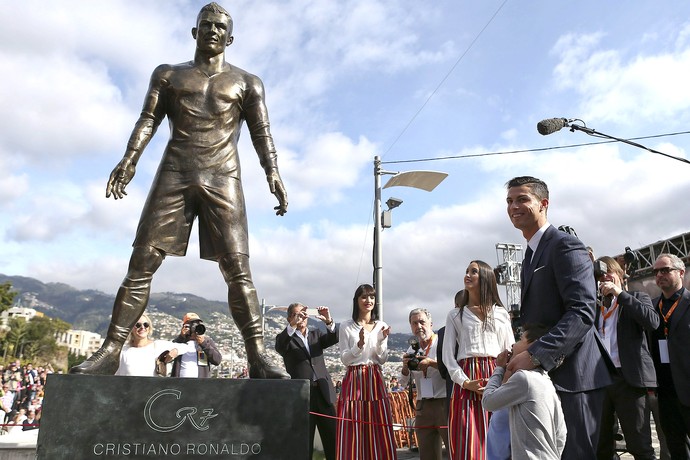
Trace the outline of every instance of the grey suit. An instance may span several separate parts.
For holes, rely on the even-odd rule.
[[[646,402],[647,388],[656,387],[657,383],[653,360],[649,349],[646,331],[654,331],[659,325],[659,317],[653,306],[649,295],[643,292],[630,292],[622,291],[617,300],[620,310],[616,324],[617,348],[620,366],[613,378],[614,383],[607,388],[602,412],[601,431],[597,457],[608,460],[613,458],[615,442],[614,437],[615,413],[618,419],[625,438],[627,450],[638,460],[647,459],[655,459],[655,454],[652,446],[649,414]],[[597,309],[597,326],[601,314]]]
[[[669,363],[661,364],[659,353],[659,340],[665,339],[663,318],[658,329],[652,333],[651,347],[658,380],[658,397],[661,423],[671,455],[673,459],[690,459],[690,390],[690,359],[688,359],[688,350],[690,350],[690,292],[686,289],[681,289],[679,303],[669,319],[667,343],[668,347]],[[658,306],[662,296],[653,299],[653,304],[659,315]]]
[[[599,421],[604,393],[603,388],[612,383],[605,350],[599,341],[594,325],[596,299],[593,266],[586,249],[580,240],[549,225],[544,233],[528,267],[523,269],[522,286],[521,323],[540,323],[552,328],[549,332],[530,346],[529,352],[539,359],[543,368],[548,371],[561,399],[564,415],[569,429],[563,459],[595,458],[599,431]]]

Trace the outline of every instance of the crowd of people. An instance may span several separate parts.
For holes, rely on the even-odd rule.
[[[0,379],[3,387],[0,393],[0,408],[4,414],[1,425],[0,433],[4,434],[16,430],[25,431],[38,428],[40,421],[42,404],[44,395],[44,386],[48,375],[54,372],[51,365],[33,367],[32,363],[21,364],[21,360],[14,360],[6,365],[0,365]]]
[[[336,421],[329,417],[326,432],[335,429],[335,437],[324,436],[326,459],[396,459],[396,449],[391,430],[390,393],[414,387],[415,423],[420,459],[441,459],[444,445],[451,459],[593,459],[610,460],[616,458],[615,440],[620,426],[627,450],[636,460],[656,458],[652,443],[650,412],[655,414],[663,459],[690,459],[690,362],[686,355],[690,339],[690,293],[683,286],[685,264],[673,254],[658,254],[652,271],[662,294],[653,300],[647,293],[628,291],[624,264],[611,257],[596,258],[572,231],[557,229],[548,222],[549,193],[546,183],[533,177],[521,176],[508,181],[506,202],[509,219],[528,242],[521,274],[521,305],[519,319],[511,318],[501,302],[493,269],[482,260],[470,260],[463,280],[464,288],[457,293],[444,325],[435,334],[430,313],[421,307],[409,312],[410,327],[415,339],[403,357],[400,375],[384,381],[380,366],[387,360],[390,327],[380,319],[373,286],[360,285],[354,294],[352,317],[335,326],[329,313],[317,316],[328,324],[328,342],[315,342],[306,327],[307,313],[287,312],[290,323],[275,344],[292,378],[312,380],[311,401],[318,397],[328,407],[331,402],[323,388],[332,388],[330,375],[314,363],[323,362],[323,348],[334,345],[337,334],[341,359],[348,369],[338,389]],[[295,361],[303,363],[302,372],[295,372]],[[315,420],[311,427],[312,435],[319,421]],[[318,409],[311,416],[319,419]]]
[[[327,459],[397,459],[389,394],[414,388],[409,394],[415,413],[415,428],[421,460],[441,460],[444,446],[451,459],[496,460],[521,459],[614,459],[617,427],[622,431],[628,452],[637,460],[655,459],[649,414],[654,412],[663,458],[690,460],[690,360],[686,359],[690,336],[690,292],[683,287],[685,264],[674,254],[658,254],[651,271],[662,294],[652,300],[647,293],[629,291],[623,262],[608,256],[597,259],[574,234],[554,228],[546,219],[549,202],[548,187],[540,179],[524,176],[507,182],[507,216],[528,242],[521,275],[521,304],[519,321],[510,317],[498,294],[497,281],[493,268],[481,260],[471,260],[443,327],[434,332],[431,314],[424,307],[411,310],[408,320],[414,338],[402,358],[400,374],[386,381],[381,367],[389,358],[388,338],[392,328],[381,319],[374,286],[361,284],[353,295],[351,317],[337,325],[327,306],[312,311],[298,302],[287,309],[288,326],[276,337],[275,346],[291,379],[310,380],[310,450],[318,428]],[[222,358],[198,314],[191,312],[184,315],[179,335],[171,340],[154,340],[152,319],[143,313],[135,323],[119,356],[118,375],[206,378]],[[20,426],[25,430],[39,426],[45,378],[53,370],[15,361],[0,367],[1,386],[0,407],[6,413],[3,426]],[[335,386],[324,362],[324,349],[337,345],[347,373]],[[307,328],[309,318],[322,321],[326,328]]]

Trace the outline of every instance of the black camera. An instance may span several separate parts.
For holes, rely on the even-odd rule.
[[[406,358],[409,358],[407,365],[410,370],[417,370],[420,361],[419,356],[421,355],[420,350],[420,345],[418,339],[415,337],[411,337],[408,341],[408,343],[413,350],[413,353],[407,353],[403,356]]]
[[[188,323],[189,325],[189,334],[192,335],[196,334],[197,335],[202,335],[206,332],[206,327],[200,322],[202,321],[192,321]]]
[[[593,264],[594,264],[594,271],[595,279],[598,279],[597,280],[608,273],[608,267],[606,263],[600,260],[596,260]]]

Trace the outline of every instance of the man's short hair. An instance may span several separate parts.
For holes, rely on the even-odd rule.
[[[430,313],[427,309],[423,308],[414,308],[414,309],[410,311],[408,318],[408,323],[409,323],[414,315],[421,314],[425,314],[431,324],[432,318]]]
[[[537,340],[547,333],[551,329],[544,324],[534,323],[529,323],[523,325],[522,329],[528,342],[531,343]]]
[[[294,312],[294,310],[300,307],[304,307],[304,305],[298,302],[294,302],[296,303],[291,303],[288,307],[287,311],[287,315],[288,317],[292,315]]]
[[[655,262],[662,258],[668,258],[670,262],[672,267],[677,269],[680,270],[685,270],[685,265],[683,261],[677,256],[673,254],[667,253],[662,253],[657,257]]]
[[[541,180],[530,176],[518,176],[511,179],[505,184],[507,189],[514,187],[526,186],[530,189],[531,193],[535,195],[539,200],[545,199],[549,199],[549,192],[547,184]]]

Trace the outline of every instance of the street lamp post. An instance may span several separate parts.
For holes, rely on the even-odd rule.
[[[262,333],[265,334],[266,325],[266,321],[265,314],[273,310],[278,310],[287,311],[287,306],[266,305],[265,301],[262,297],[261,302],[261,313],[262,329]]]
[[[387,188],[395,186],[406,186],[431,191],[437,187],[449,174],[435,171],[417,171],[395,172],[383,170],[380,156],[375,156],[374,161],[375,196],[374,224],[374,248],[373,255],[374,277],[374,286],[380,319],[383,319],[383,282],[382,275],[383,261],[381,239],[382,229],[390,227],[390,219],[386,219],[386,224],[384,228],[384,213],[389,213],[394,208],[401,204],[402,200],[392,198],[387,201],[388,209],[382,213],[381,198],[381,175],[393,175],[383,188]]]

